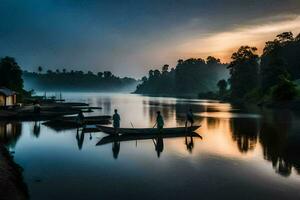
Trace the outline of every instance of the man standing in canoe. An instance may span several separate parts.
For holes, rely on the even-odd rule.
[[[156,124],[159,131],[163,131],[162,130],[164,126],[164,121],[162,116],[160,112],[161,111],[157,111],[157,113]]]
[[[114,110],[113,121],[113,126],[117,132],[117,129],[121,128],[120,127],[120,115],[118,113],[117,109]]]
[[[186,127],[188,127],[188,123],[189,121],[191,128],[193,126],[194,120],[194,116],[192,110],[193,109],[189,109],[189,110],[186,115]]]

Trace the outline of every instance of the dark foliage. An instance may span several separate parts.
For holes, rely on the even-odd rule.
[[[19,65],[18,64],[13,57],[5,57],[0,60],[0,87],[6,87],[15,91],[19,93],[19,94],[23,93],[23,85],[22,72]]]
[[[226,69],[226,64],[221,64],[219,59],[212,57],[208,57],[206,61],[200,58],[197,59],[193,58],[185,60],[178,60],[177,67],[169,69],[169,65],[164,65],[161,71],[157,70],[150,70],[148,77],[143,77],[142,80],[143,82],[137,86],[136,93],[149,94],[167,94],[171,95],[190,94],[196,94],[200,92],[206,92],[212,90],[216,90],[215,83],[222,77],[227,76]]]
[[[289,76],[281,75],[279,77],[279,83],[273,88],[272,95],[272,99],[276,101],[284,101],[293,100],[296,96],[297,95],[296,84],[289,80]]]
[[[95,74],[89,70],[86,74],[82,71],[76,71],[72,70],[68,71],[64,68],[61,72],[58,68],[55,73],[54,71],[48,69],[46,73],[24,72],[23,77],[25,81],[25,87],[29,89],[39,90],[58,91],[113,91],[131,91],[135,88],[137,84],[137,80],[128,77],[122,78],[114,76],[110,71],[100,72]]]
[[[231,94],[232,98],[242,98],[249,92],[258,86],[258,65],[259,67],[258,60],[258,55],[256,54],[257,48],[253,47],[245,46],[241,46],[237,52],[233,53],[232,57],[232,61],[228,67],[231,76],[229,80],[231,87]]]
[[[300,79],[300,61],[299,57],[300,53],[300,34],[295,38],[293,37],[293,33],[289,32],[284,32],[284,33],[277,35],[276,39],[272,41],[267,42],[261,59],[261,67],[262,89],[266,90],[278,83],[280,75],[288,72],[291,76],[291,80]]]

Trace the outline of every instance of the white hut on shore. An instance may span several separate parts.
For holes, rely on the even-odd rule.
[[[13,91],[9,89],[4,87],[0,87],[0,107],[5,106],[11,106],[16,104],[17,100],[16,96],[16,92]]]

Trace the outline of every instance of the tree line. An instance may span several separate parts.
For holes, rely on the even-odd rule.
[[[111,91],[132,90],[137,85],[137,81],[135,79],[126,77],[123,78],[116,76],[109,71],[95,73],[91,71],[86,72],[86,73],[80,70],[79,71],[62,69],[63,70],[56,69],[55,71],[49,70],[45,71],[40,65],[37,69],[37,72],[33,72],[23,71],[23,77],[25,81],[25,88],[29,89],[42,90],[50,90],[55,91],[59,90],[78,91]]]
[[[162,66],[161,71],[157,69],[153,70],[150,70],[147,78],[146,76],[142,78],[142,83],[137,86],[135,93],[143,94],[166,95],[195,94],[201,91],[208,91],[216,89],[216,83],[221,77],[228,76],[228,73],[226,69],[227,65],[220,62],[220,59],[210,56],[206,60],[199,58],[192,58],[185,60],[181,59],[177,61],[177,66],[170,68],[170,66],[166,64]]]
[[[300,78],[300,61],[299,57],[300,51],[300,34],[295,38],[292,32],[285,32],[276,36],[275,40],[266,42],[262,56],[258,56],[256,47],[243,46],[238,49],[238,51],[232,54],[232,60],[228,67],[230,74],[230,78],[227,80],[222,80],[218,82],[219,90],[219,95],[224,97],[225,96],[232,99],[260,100],[269,101],[269,100],[276,101],[286,101],[294,99],[298,94],[297,86],[294,81]],[[231,87],[227,91],[227,84]]]
[[[253,100],[257,101],[262,100],[271,100],[282,101],[294,99],[298,94],[297,86],[294,81],[300,78],[300,34],[294,38],[293,32],[285,32],[276,36],[275,40],[266,42],[262,56],[257,55],[257,47],[242,46],[235,52],[231,56],[232,61],[228,64],[221,63],[220,59],[210,56],[206,60],[199,58],[192,58],[185,60],[178,60],[177,65],[169,71],[169,65],[165,65],[159,70],[150,70],[148,76],[142,78],[142,83],[138,85],[135,92],[145,94],[164,94],[168,95],[193,94],[197,94],[201,98],[209,98],[231,100]]]

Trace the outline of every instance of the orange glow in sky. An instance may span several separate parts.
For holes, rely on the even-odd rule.
[[[245,45],[254,46],[258,48],[258,53],[261,54],[266,41],[274,40],[277,34],[288,31],[292,31],[295,36],[300,33],[300,16],[298,15],[296,16],[287,16],[277,17],[275,21],[271,19],[265,21],[269,22],[262,22],[252,25],[245,26],[241,26],[237,25],[235,29],[227,31],[217,33],[198,39],[188,40],[184,41],[178,46],[176,54],[183,55],[187,58],[192,57],[200,57],[205,58],[210,55],[218,57],[224,62],[230,62],[230,58],[233,52],[237,50],[240,46]]]

